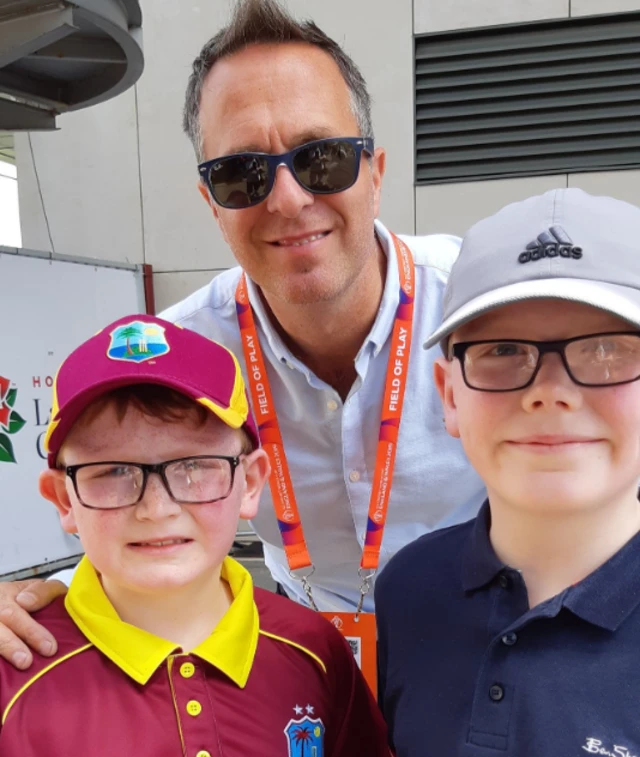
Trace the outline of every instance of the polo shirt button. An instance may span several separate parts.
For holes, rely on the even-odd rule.
[[[501,574],[499,578],[499,584],[501,588],[505,589],[509,589],[511,586],[511,582],[510,578],[506,575],[505,574]]]
[[[496,702],[501,701],[504,697],[504,691],[503,687],[497,684],[495,684],[490,687],[489,691],[489,695],[492,700]]]
[[[194,675],[195,671],[195,667],[191,662],[186,662],[181,665],[180,669],[180,673],[183,678],[190,678]]]
[[[334,400],[332,399],[327,402],[327,408],[331,411],[336,411],[338,407],[338,403]]]
[[[188,714],[194,717],[198,716],[202,710],[202,705],[196,700],[190,700],[186,706],[186,710]]]
[[[502,643],[507,646],[512,646],[516,644],[517,640],[517,634],[513,632],[510,632],[502,636]]]
[[[205,750],[202,750],[197,752],[196,757],[211,757],[211,756],[209,752]]]
[[[360,473],[356,470],[352,470],[349,475],[349,480],[354,483],[359,481],[360,477]]]

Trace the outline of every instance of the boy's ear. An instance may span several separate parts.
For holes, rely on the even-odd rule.
[[[77,533],[78,531],[72,506],[66,486],[66,473],[61,470],[57,470],[47,469],[40,474],[39,481],[39,490],[41,495],[46,499],[53,503],[58,511],[63,530],[68,533]]]
[[[434,377],[437,390],[440,396],[443,408],[443,418],[446,429],[451,436],[456,438],[460,437],[456,406],[452,379],[453,361],[449,361],[444,357],[438,357],[434,364]]]
[[[242,459],[241,464],[244,468],[245,472],[245,477],[244,490],[239,514],[239,518],[248,520],[255,517],[257,513],[260,497],[263,489],[268,480],[270,473],[270,466],[269,459],[266,452],[262,449],[257,449]]]

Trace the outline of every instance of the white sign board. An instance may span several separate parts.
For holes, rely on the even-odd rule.
[[[63,532],[54,506],[40,497],[37,486],[39,474],[46,464],[42,441],[50,415],[52,382],[61,361],[84,340],[112,321],[124,315],[145,312],[142,268],[66,258],[46,257],[24,251],[12,252],[0,249],[0,580],[24,575],[27,570],[35,574],[63,565],[82,552],[79,539]]]

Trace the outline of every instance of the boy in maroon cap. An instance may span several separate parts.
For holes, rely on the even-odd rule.
[[[56,635],[60,645],[54,658],[38,657],[29,671],[19,671],[0,660],[0,753],[5,757],[148,755],[202,757],[260,755],[264,757],[340,757],[388,755],[386,728],[344,638],[322,617],[290,601],[254,587],[247,571],[228,556],[239,518],[253,518],[269,471],[267,456],[261,449],[238,364],[232,353],[211,340],[151,316],[131,316],[115,322],[84,343],[62,365],[55,380],[52,419],[46,436],[49,469],[41,474],[40,492],[57,507],[64,531],[79,534],[86,552],[67,594],[39,613],[39,620]]]

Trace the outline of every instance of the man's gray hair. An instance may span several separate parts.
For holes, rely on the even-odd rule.
[[[328,53],[337,64],[350,92],[352,110],[362,137],[373,137],[371,117],[371,100],[363,76],[353,61],[340,46],[311,21],[298,22],[275,0],[237,0],[231,22],[206,43],[194,62],[187,88],[183,116],[183,128],[193,144],[199,162],[204,160],[202,135],[200,121],[200,105],[204,81],[214,64],[221,59],[254,44],[301,42],[316,46]]]

